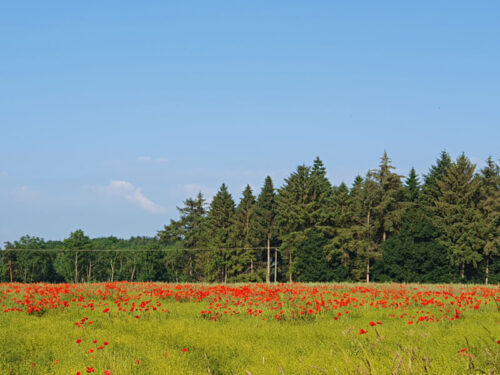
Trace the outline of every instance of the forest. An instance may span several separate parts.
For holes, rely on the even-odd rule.
[[[79,229],[60,242],[26,235],[13,242],[6,242],[0,253],[0,282],[93,282],[127,280],[134,281],[197,282],[321,282],[358,281],[438,283],[500,283],[500,166],[491,156],[487,159],[484,167],[479,170],[464,153],[454,159],[444,150],[427,172],[420,178],[413,167],[407,176],[398,175],[385,151],[377,167],[356,178],[350,186],[344,183],[334,187],[327,177],[326,167],[318,156],[311,166],[299,165],[277,189],[270,176],[266,178],[257,196],[248,184],[237,204],[224,183],[209,203],[201,193],[184,201],[177,220],[172,220],[152,237],[136,237],[121,239],[115,237],[91,238]]]

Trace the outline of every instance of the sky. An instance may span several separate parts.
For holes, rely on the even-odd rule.
[[[481,167],[488,156],[500,158],[500,3],[496,1],[425,1],[413,2],[391,1],[94,1],[76,2],[52,1],[1,2],[0,7],[0,244],[27,234],[48,239],[62,239],[78,228],[91,236],[152,236],[178,214],[176,207],[201,190],[209,200],[224,181],[237,202],[246,183],[258,194],[265,177],[270,174],[278,188],[298,164],[310,164],[317,155],[324,161],[332,184],[351,183],[355,176],[376,167],[385,149],[400,173],[405,175],[413,165],[420,175],[425,174],[444,148],[455,158],[463,152]]]

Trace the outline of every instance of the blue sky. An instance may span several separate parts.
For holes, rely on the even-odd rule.
[[[299,163],[311,163],[317,154],[324,160],[332,183],[351,182],[355,176],[375,167],[385,149],[401,174],[413,167],[424,174],[444,148],[454,157],[463,152],[480,164],[490,155],[499,158],[500,121],[500,4],[496,1],[401,2],[271,1],[187,1],[167,2],[89,1],[83,2],[3,2],[0,6],[0,244],[27,234],[60,240],[79,227],[92,236],[154,235],[171,218],[177,218],[176,206],[200,189],[210,197],[224,181],[238,200],[245,183],[258,190],[268,173],[278,186]]]

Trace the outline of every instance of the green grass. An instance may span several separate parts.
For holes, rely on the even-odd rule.
[[[227,316],[215,321],[200,318],[200,311],[207,307],[207,302],[178,302],[170,298],[162,304],[169,309],[169,313],[154,312],[140,313],[140,319],[135,318],[136,313],[115,312],[103,315],[101,307],[91,311],[74,306],[62,310],[56,309],[37,315],[16,312],[0,313],[0,374],[76,374],[78,370],[84,375],[88,366],[95,368],[95,374],[103,374],[106,369],[113,374],[263,374],[457,374],[476,373],[497,374],[500,370],[500,345],[495,341],[500,340],[500,315],[493,299],[478,310],[467,309],[459,320],[452,321],[426,322],[410,325],[396,313],[396,318],[388,318],[395,311],[391,309],[375,309],[367,305],[356,308],[338,320],[333,320],[334,312],[329,312],[305,319],[272,320],[272,313],[267,313],[268,320],[244,315]],[[85,316],[95,323],[80,328],[74,324]],[[103,349],[88,354],[87,349],[95,349],[105,341],[110,343]],[[418,307],[410,307],[404,312],[417,316]],[[384,323],[375,327],[368,326],[371,321]],[[360,328],[368,330],[367,334],[359,335]],[[461,348],[467,348],[466,354],[457,353]],[[82,343],[75,343],[81,337]],[[189,350],[183,354],[183,347]]]

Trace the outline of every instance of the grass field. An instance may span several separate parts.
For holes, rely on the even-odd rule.
[[[0,374],[207,374],[454,374],[500,374],[500,286],[365,284],[332,284],[226,285],[127,283],[104,283],[100,284],[0,284]]]

